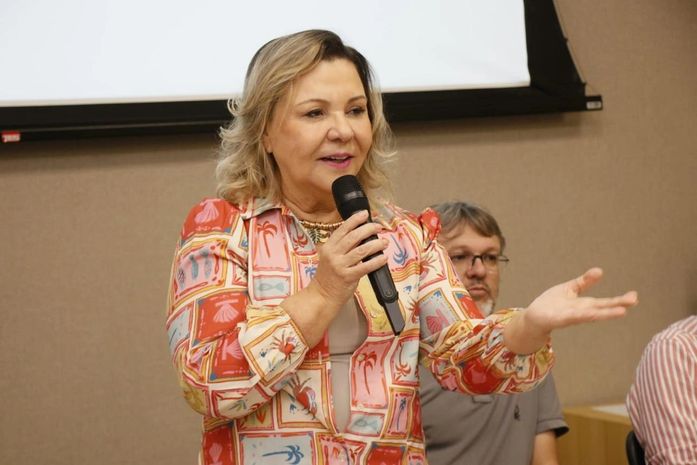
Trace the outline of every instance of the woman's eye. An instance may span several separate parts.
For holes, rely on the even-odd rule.
[[[355,107],[350,109],[349,113],[355,115],[360,115],[364,114],[367,110],[365,107]]]
[[[322,110],[320,109],[313,109],[306,113],[305,114],[306,117],[312,118],[316,118],[322,116]]]
[[[463,255],[452,255],[454,256],[450,256],[451,261],[453,262],[457,262],[461,261],[465,259],[465,256]]]

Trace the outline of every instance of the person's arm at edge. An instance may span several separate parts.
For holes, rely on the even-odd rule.
[[[533,454],[531,465],[559,465],[558,461],[556,443],[556,436],[553,430],[550,430],[537,434],[534,439]]]
[[[645,449],[647,461],[653,465],[665,465],[675,463],[697,463],[697,406],[697,384],[694,379],[697,374],[697,360],[690,356],[690,348],[678,338],[661,340],[650,343],[637,371],[637,380],[632,389],[636,398],[635,405],[631,405],[629,409],[635,431]],[[637,389],[636,382],[644,388]]]
[[[549,373],[543,382],[536,388],[535,392],[537,396],[537,433],[534,439],[532,465],[559,465],[559,460],[556,439],[568,432],[568,426],[564,419],[556,389],[553,373]]]

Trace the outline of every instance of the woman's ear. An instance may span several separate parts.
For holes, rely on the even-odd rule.
[[[265,131],[262,137],[262,144],[266,153],[269,154],[273,152],[272,146],[268,132]]]

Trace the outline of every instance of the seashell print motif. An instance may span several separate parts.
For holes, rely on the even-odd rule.
[[[214,204],[215,200],[211,199],[207,199],[202,202],[203,207],[202,210],[195,215],[194,220],[197,224],[207,223],[212,221],[218,218],[219,214],[218,210],[215,208]]]
[[[222,360],[226,361],[228,356],[238,360],[243,359],[243,354],[240,346],[238,340],[226,340],[224,344],[223,349]]]
[[[223,323],[232,321],[238,316],[239,312],[232,306],[234,300],[225,300],[216,304],[217,309],[215,314],[213,320],[218,323]]]

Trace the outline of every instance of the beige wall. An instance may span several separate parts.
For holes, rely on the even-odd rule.
[[[564,405],[622,400],[632,379],[633,369],[651,333],[697,310],[697,181],[697,63],[697,7],[693,0],[653,2],[559,0],[559,9],[584,78],[605,98],[605,111],[592,113],[482,119],[395,126],[402,158],[395,177],[398,203],[413,210],[445,199],[466,198],[483,203],[497,215],[509,240],[511,263],[504,276],[502,305],[524,305],[545,288],[596,264],[605,267],[608,279],[593,293],[598,296],[636,287],[642,303],[625,320],[558,331],[553,341],[559,357],[554,376]],[[213,193],[213,155],[216,140],[210,134],[47,142],[0,146],[0,369],[0,464],[194,464],[198,438],[198,420],[180,397],[168,359],[163,323],[166,288],[173,245],[186,210],[200,198]]]

